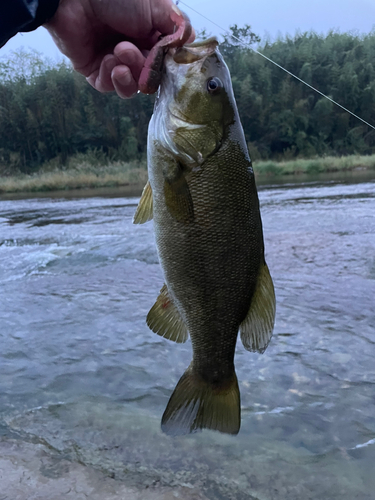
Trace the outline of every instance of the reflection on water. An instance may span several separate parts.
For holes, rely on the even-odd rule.
[[[130,198],[48,199],[0,201],[0,436],[47,444],[65,458],[92,465],[128,484],[190,485],[202,491],[209,499],[221,499],[372,499],[375,488],[373,469],[375,458],[375,235],[375,182],[359,183],[276,187],[260,190],[267,257],[277,292],[277,317],[274,337],[264,355],[248,353],[239,342],[235,359],[242,400],[242,428],[237,438],[207,431],[192,436],[173,438],[161,434],[160,419],[173,388],[191,359],[191,345],[176,345],[155,335],[146,328],[145,318],[163,283],[153,239],[152,223],[134,227],[131,222],[137,200]]]

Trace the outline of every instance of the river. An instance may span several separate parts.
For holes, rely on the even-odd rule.
[[[191,344],[176,345],[149,332],[144,320],[163,283],[154,242],[152,223],[134,227],[132,220],[138,198],[115,197],[14,199],[0,201],[0,444],[31,470],[32,458],[44,453],[45,461],[33,471],[53,489],[69,470],[87,469],[118,486],[125,485],[155,497],[162,491],[179,498],[225,500],[313,500],[371,500],[375,496],[375,180],[357,183],[345,182],[317,183],[263,187],[259,191],[264,229],[267,261],[274,280],[277,298],[277,315],[273,339],[264,355],[248,353],[238,341],[235,360],[242,401],[242,426],[239,436],[233,437],[210,431],[174,438],[162,434],[159,422],[172,390],[191,360]],[[17,486],[8,479],[6,493],[13,499]]]

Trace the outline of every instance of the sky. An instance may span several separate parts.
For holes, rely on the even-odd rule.
[[[375,0],[369,0],[207,0],[181,0],[179,7],[187,12],[192,21],[194,27],[198,30],[206,28],[208,32],[214,35],[219,35],[220,31],[206,20],[190,10],[185,4],[189,5],[227,30],[230,25],[236,24],[241,27],[246,24],[250,24],[253,32],[259,35],[263,40],[267,38],[274,39],[281,35],[289,34],[293,35],[298,31],[304,31],[313,30],[319,33],[327,33],[331,28],[342,32],[355,31],[366,34],[375,28]],[[5,45],[0,51],[0,56],[7,56],[11,50],[16,50],[22,46],[26,48],[31,47],[57,62],[62,57],[46,30],[42,27],[32,33],[18,34]]]

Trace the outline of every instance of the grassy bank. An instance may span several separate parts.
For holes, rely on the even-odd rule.
[[[0,177],[0,193],[33,192],[38,192],[97,188],[126,186],[132,184],[144,184],[147,180],[147,172],[145,164],[130,163],[116,163],[109,165],[92,165],[83,161],[80,165],[71,165],[64,169],[52,168],[42,169],[33,175],[20,174],[12,176]]]
[[[326,157],[311,159],[299,159],[295,160],[278,162],[270,160],[268,161],[260,161],[254,162],[254,169],[256,174],[262,176],[280,176],[306,174],[314,175],[324,173],[347,172],[357,170],[375,170],[375,155],[367,156],[352,155],[343,157]]]
[[[31,175],[20,174],[11,176],[0,176],[0,193],[35,192],[81,189],[88,189],[108,187],[117,187],[131,185],[143,185],[147,179],[146,163],[116,163],[109,165],[91,164],[83,159],[72,161],[64,170],[50,165]],[[258,161],[253,163],[256,176],[270,178],[306,174],[314,175],[324,173],[344,172],[358,170],[375,170],[375,155],[369,156],[359,156],[354,155],[345,157],[328,157],[312,159],[301,159],[280,162],[272,161]]]

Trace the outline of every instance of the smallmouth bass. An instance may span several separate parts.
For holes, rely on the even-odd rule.
[[[236,435],[240,428],[240,396],[234,364],[234,355],[238,332],[245,348],[250,351],[264,352],[272,336],[275,314],[275,297],[273,284],[265,261],[262,225],[254,175],[235,101],[229,71],[218,49],[217,39],[211,39],[170,49],[165,57],[163,75],[148,133],[148,167],[149,177],[134,218],[134,223],[143,223],[153,218],[159,259],[165,276],[165,284],[147,317],[147,325],[156,333],[174,342],[186,342],[190,333],[193,349],[192,362],[176,386],[162,418],[162,429],[169,434],[183,434],[206,428]]]

